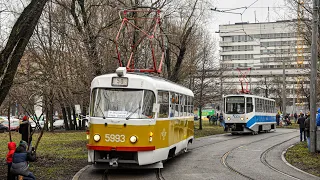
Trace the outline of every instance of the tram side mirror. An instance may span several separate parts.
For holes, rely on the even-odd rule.
[[[154,103],[153,106],[153,110],[151,111],[155,113],[159,112],[160,106],[160,104]]]

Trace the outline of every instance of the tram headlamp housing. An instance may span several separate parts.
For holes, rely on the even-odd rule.
[[[228,117],[227,120],[230,121],[230,117]]]
[[[242,117],[239,119],[243,121],[245,119]]]
[[[131,144],[132,143],[136,143],[137,141],[137,137],[135,136],[131,136],[130,139]]]
[[[101,138],[99,134],[95,134],[93,138],[95,142],[96,140],[96,142],[100,141]]]

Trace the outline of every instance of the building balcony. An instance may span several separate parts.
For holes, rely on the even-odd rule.
[[[236,46],[247,45],[251,45],[260,46],[260,42],[256,41],[250,41],[244,42],[246,41],[238,42],[228,42],[220,41],[219,44],[220,47],[229,46]]]

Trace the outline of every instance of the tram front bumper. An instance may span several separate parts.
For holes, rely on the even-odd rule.
[[[244,131],[245,127],[246,127],[246,123],[226,123],[225,126],[225,131]]]

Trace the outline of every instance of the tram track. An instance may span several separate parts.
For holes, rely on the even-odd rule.
[[[268,153],[273,149],[278,146],[295,138],[299,136],[296,136],[294,137],[279,143],[269,148],[262,153],[260,157],[260,160],[264,165],[277,172],[293,179],[300,180],[302,179],[299,178],[284,172],[273,166],[268,162],[266,158],[267,154]]]
[[[109,173],[111,173],[107,170],[105,171],[104,172],[101,178],[103,180],[107,180],[120,179],[118,178],[122,179],[125,177],[122,177],[110,178]],[[161,169],[160,168],[155,170],[154,169],[155,178],[158,180],[165,180],[165,178],[163,177]],[[128,176],[130,176],[129,174]]]
[[[221,158],[221,164],[223,165],[231,171],[237,174],[241,175],[241,176],[251,180],[255,180],[255,179],[237,170],[228,164],[227,160],[230,153],[237,149],[238,149],[246,145],[248,145],[264,140],[269,139],[276,136],[288,134],[294,133],[295,132],[290,132],[288,133],[284,133],[271,136],[254,141],[249,143],[245,144],[242,145],[232,149],[224,154]],[[265,154],[277,146],[290,140],[297,137],[296,135],[295,137],[291,138],[290,139],[277,144],[268,149],[261,154]],[[271,166],[267,166],[270,168],[271,167],[273,167],[268,163]],[[260,155],[260,159],[261,161],[261,157]],[[273,170],[277,168],[274,168]],[[295,179],[297,179],[296,177]]]
[[[224,142],[236,139],[243,137],[241,136],[233,138],[230,139],[224,140],[223,140],[211,143],[206,144],[193,148],[188,149],[190,150],[190,151],[205,147],[216,144],[223,142]]]

